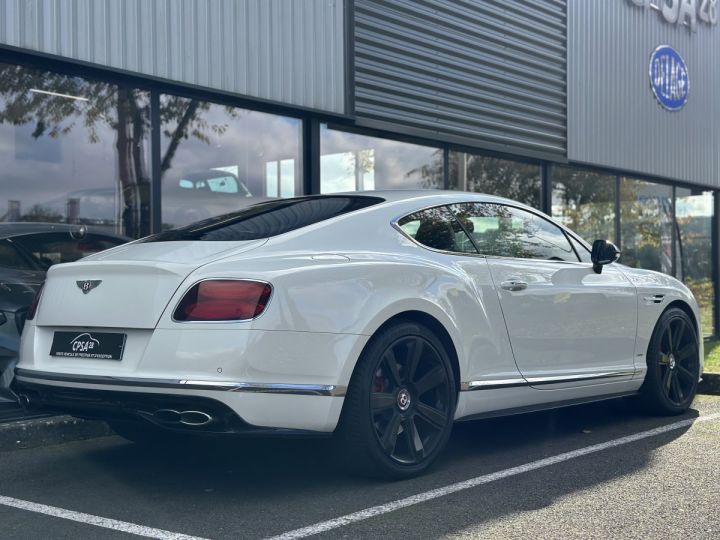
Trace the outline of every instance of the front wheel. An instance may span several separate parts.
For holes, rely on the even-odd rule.
[[[647,374],[640,391],[641,402],[648,411],[655,414],[672,415],[683,413],[689,408],[696,394],[700,373],[700,365],[698,336],[693,323],[688,315],[680,308],[670,308],[660,317],[652,336],[647,355]]]
[[[428,468],[445,446],[451,432],[457,397],[455,379],[450,359],[444,345],[433,332],[423,325],[411,322],[402,322],[382,330],[372,338],[361,357],[350,384],[337,434],[343,459],[352,471],[367,475],[399,479],[418,475]]]

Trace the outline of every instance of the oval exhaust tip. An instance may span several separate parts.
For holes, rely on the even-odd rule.
[[[206,425],[212,421],[212,417],[206,413],[199,411],[184,411],[180,413],[180,423],[185,425],[192,426],[202,426]]]

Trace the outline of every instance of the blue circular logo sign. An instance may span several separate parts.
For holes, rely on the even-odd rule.
[[[649,73],[652,90],[659,103],[667,110],[676,111],[682,108],[687,102],[689,91],[689,77],[687,67],[683,59],[677,51],[668,45],[660,45],[652,54],[650,60]]]

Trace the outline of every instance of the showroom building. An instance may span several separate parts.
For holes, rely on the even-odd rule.
[[[624,263],[676,275],[691,287],[702,306],[704,334],[716,334],[718,297],[718,212],[720,197],[720,68],[712,52],[719,50],[718,0],[0,0],[0,221],[83,222],[134,238],[271,198],[352,190],[428,188],[467,190],[511,197],[551,214],[589,240],[609,237],[621,247]]]

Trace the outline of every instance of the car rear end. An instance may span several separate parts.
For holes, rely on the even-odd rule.
[[[172,430],[217,433],[248,433],[331,432],[337,424],[345,390],[339,383],[344,360],[358,355],[367,338],[350,334],[306,330],[288,314],[289,290],[304,266],[314,266],[311,256],[292,259],[263,251],[267,240],[259,231],[238,240],[224,232],[228,240],[183,239],[171,230],[167,240],[132,243],[79,262],[53,267],[25,326],[14,388],[29,406],[39,406],[90,418],[146,422]]]

